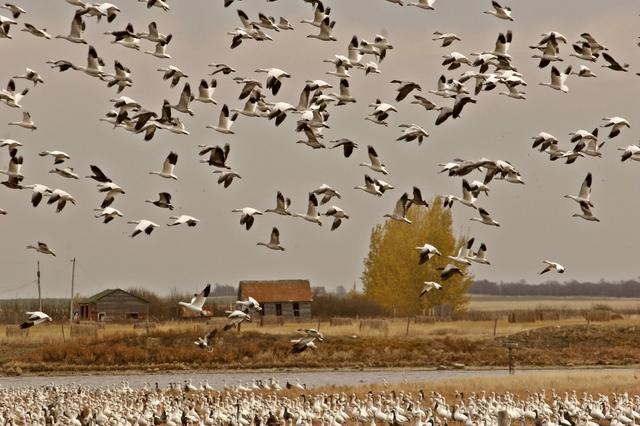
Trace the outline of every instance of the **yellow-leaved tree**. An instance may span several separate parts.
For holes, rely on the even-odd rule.
[[[436,305],[450,305],[455,312],[465,310],[468,302],[468,290],[472,282],[472,277],[468,274],[466,265],[448,259],[447,255],[456,256],[464,241],[455,239],[452,227],[452,218],[450,209],[444,208],[440,197],[435,197],[428,207],[413,205],[407,213],[407,218],[411,220],[412,224],[400,222],[389,219],[382,225],[378,225],[372,229],[369,254],[364,262],[365,268],[362,278],[365,294],[382,306],[401,315],[417,314]],[[441,252],[443,256],[434,256],[426,263],[419,265],[419,252],[416,248],[426,243],[433,245]],[[457,266],[465,273],[463,277],[457,274],[445,281],[441,281],[439,267],[445,267],[449,262]],[[432,290],[422,297],[419,297],[424,281],[432,281],[442,284],[442,290]]]

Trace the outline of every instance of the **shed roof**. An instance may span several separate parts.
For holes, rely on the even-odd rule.
[[[94,303],[103,298],[111,294],[116,292],[120,292],[124,293],[129,296],[137,299],[145,303],[150,303],[150,302],[140,297],[121,289],[106,289],[88,298],[86,298],[79,302],[79,303],[83,304],[87,304]]]
[[[298,279],[296,280],[272,280],[274,281],[254,280],[240,281],[238,292],[239,298],[243,300],[250,296],[257,300],[259,303],[270,302],[301,302],[305,301],[309,302],[313,300],[313,295],[309,281],[305,279]]]

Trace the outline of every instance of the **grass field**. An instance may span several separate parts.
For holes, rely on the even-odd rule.
[[[567,309],[571,310],[586,309],[591,309],[595,306],[601,305],[605,305],[616,311],[640,310],[640,299],[636,298],[568,297],[549,297],[527,296],[496,296],[472,295],[470,300],[469,309],[481,311],[505,311],[515,309]]]

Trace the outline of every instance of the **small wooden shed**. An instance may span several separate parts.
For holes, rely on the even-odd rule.
[[[80,320],[117,322],[130,321],[147,320],[149,313],[149,302],[139,297],[121,289],[107,289],[79,302]]]
[[[262,315],[309,318],[311,317],[311,303],[313,300],[313,295],[309,281],[304,279],[298,279],[296,280],[252,281],[240,281],[238,291],[239,300],[245,300],[250,296],[257,300],[263,308]]]

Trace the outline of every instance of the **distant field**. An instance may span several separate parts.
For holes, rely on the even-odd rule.
[[[550,297],[528,296],[496,296],[472,295],[468,309],[482,311],[501,311],[519,309],[534,309],[538,308],[555,309],[590,309],[597,305],[606,305],[614,310],[640,310],[640,298],[624,298],[578,297],[574,296],[570,297]]]

